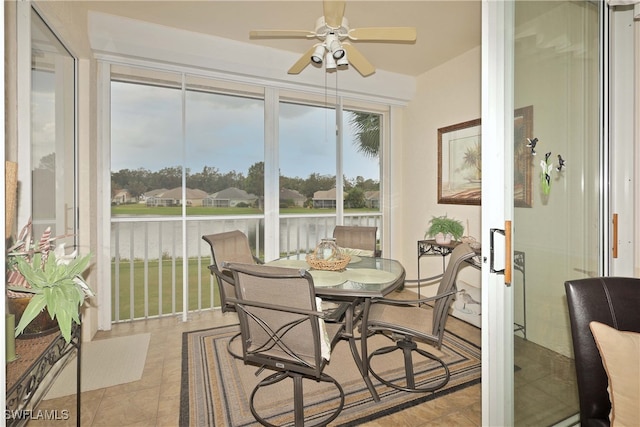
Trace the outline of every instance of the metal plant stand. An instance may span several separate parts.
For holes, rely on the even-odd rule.
[[[446,267],[446,258],[460,242],[452,242],[448,244],[440,244],[433,240],[417,240],[417,250],[418,298],[420,298],[421,290],[421,282],[428,282],[440,278],[444,272]],[[514,269],[521,272],[523,276],[523,320],[522,324],[514,323],[514,332],[521,332],[526,340],[526,285],[525,262],[525,253],[522,251],[514,251]],[[442,258],[442,273],[428,278],[421,278],[420,267],[420,259],[425,256],[434,256],[439,254]],[[480,250],[479,248],[475,250],[477,255],[467,262],[477,269],[481,269]]]
[[[81,412],[81,325],[74,324],[71,340],[68,344],[59,332],[34,338],[16,340],[16,352],[19,358],[6,364],[6,408],[5,417],[7,426],[23,426],[31,419],[35,418],[56,421],[67,419],[70,415],[67,407],[59,410],[39,411],[36,408],[66,364],[71,360],[72,353],[76,353],[77,372],[76,385],[76,406],[77,420],[76,425],[80,427]]]

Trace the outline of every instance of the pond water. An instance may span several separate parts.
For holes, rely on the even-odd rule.
[[[129,222],[121,219],[111,224],[111,257],[118,255],[120,259],[157,259],[162,257],[181,256],[183,249],[182,227],[184,222],[177,220],[156,220],[140,221],[138,218]],[[210,249],[207,243],[201,239],[201,235],[218,233],[238,229],[242,231],[248,236],[253,250],[262,252],[264,245],[262,241],[263,227],[261,219],[239,219],[229,220],[190,220],[185,222],[187,231],[186,235],[187,255],[191,257],[210,257]],[[280,251],[286,253],[311,252],[322,238],[331,237],[335,223],[335,218],[320,217],[310,218],[283,218],[280,222]],[[260,233],[260,239],[255,238]]]

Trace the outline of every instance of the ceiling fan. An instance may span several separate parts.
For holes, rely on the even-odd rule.
[[[317,39],[321,41],[313,46],[288,70],[288,74],[299,74],[310,62],[320,67],[324,61],[327,71],[344,68],[351,64],[364,78],[375,72],[375,67],[349,42],[411,42],[416,40],[416,29],[412,27],[373,27],[349,29],[348,19],[344,16],[345,0],[323,0],[323,7],[324,15],[316,20],[315,31],[299,30],[256,30],[250,31],[250,38],[298,38]]]

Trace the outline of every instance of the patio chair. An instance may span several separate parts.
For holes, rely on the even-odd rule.
[[[622,419],[625,414],[632,425],[636,423],[640,414],[638,407],[640,388],[640,378],[631,371],[635,362],[636,373],[638,366],[637,346],[633,363],[633,351],[626,351],[620,341],[616,342],[612,350],[627,362],[617,364],[610,359],[606,370],[603,364],[603,359],[589,324],[594,321],[615,329],[608,331],[610,339],[616,336],[618,331],[640,332],[640,279],[620,277],[599,277],[566,281],[565,286],[575,361],[580,411],[580,422],[582,426],[609,426],[612,418],[622,425],[627,425]],[[631,397],[630,405],[624,405],[624,399],[614,399],[618,391],[627,392],[626,398]],[[635,382],[635,398],[632,397],[634,386],[624,389],[625,382],[630,380]],[[600,346],[603,346],[603,337],[599,337]],[[609,395],[613,392],[613,400]]]
[[[243,359],[245,363],[260,367],[259,372],[264,368],[276,371],[259,382],[252,391],[249,402],[252,413],[258,422],[264,425],[272,425],[258,413],[253,402],[259,390],[289,378],[293,380],[293,420],[296,426],[309,425],[326,425],[338,416],[344,404],[344,391],[338,382],[323,371],[330,357],[330,352],[341,337],[345,325],[338,323],[324,323],[316,295],[312,276],[307,271],[289,268],[232,263],[225,263],[224,268],[231,271],[236,285],[236,298],[231,300],[235,305],[238,313],[242,338]],[[313,420],[314,424],[306,424],[304,409],[303,383],[305,379],[320,382],[332,383],[338,391],[339,401],[337,408],[327,415]]]
[[[377,231],[377,227],[369,226],[335,226],[333,236],[336,240],[336,244],[342,248],[359,250],[354,254],[359,255],[379,256],[381,255],[377,248],[377,239],[376,235]]]
[[[362,336],[367,338],[362,341],[362,356],[367,368],[376,379],[390,387],[409,392],[429,392],[434,391],[446,385],[450,377],[449,368],[442,359],[417,344],[426,343],[440,350],[450,309],[456,293],[456,278],[460,269],[465,265],[465,261],[476,255],[467,243],[461,243],[451,253],[447,267],[438,288],[437,295],[432,297],[412,300],[401,300],[385,298],[366,299],[362,321]],[[371,367],[372,359],[395,351],[399,350],[403,353],[405,369],[404,376],[396,379],[383,378]],[[417,382],[413,356],[414,353],[431,360],[438,362],[442,369],[434,369],[433,372],[443,371],[443,378],[434,384],[428,380]],[[395,342],[395,345],[378,348],[369,354],[368,346],[371,338],[379,333]]]
[[[211,249],[212,260],[212,264],[208,266],[211,273],[216,279],[218,286],[220,296],[222,312],[236,312],[235,307],[228,302],[228,298],[235,297],[235,291],[232,273],[222,268],[223,262],[232,262],[262,264],[262,261],[252,254],[248,238],[244,233],[238,230],[214,234],[204,235],[201,238],[208,243]],[[228,350],[230,354],[237,358],[242,358],[231,349],[232,341],[241,335],[238,333],[230,339],[228,346]]]

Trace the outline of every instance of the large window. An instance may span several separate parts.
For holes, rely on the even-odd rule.
[[[114,206],[114,214],[128,214],[137,215],[143,213],[147,215],[160,214],[158,209],[142,209],[146,207],[158,207],[179,206],[182,193],[183,141],[181,119],[181,91],[174,87],[114,81],[111,86],[112,109],[111,114],[112,123],[111,134],[112,205]],[[173,199],[168,200],[167,192],[175,193]]]
[[[112,319],[116,321],[182,312],[219,306],[219,296],[206,267],[210,264],[209,251],[200,236],[239,228],[251,237],[255,253],[260,253],[262,246],[260,227],[264,177],[264,103],[257,93],[224,91],[214,86],[211,80],[185,74],[113,65],[111,72],[111,203]]]
[[[300,104],[289,102],[281,102],[280,107],[279,132],[280,138],[280,212],[284,214],[294,212],[299,208],[334,210],[341,204],[350,213],[379,211],[380,164],[379,159],[380,137],[380,114],[352,111],[344,111],[340,123],[336,123],[336,113],[333,107]],[[342,126],[342,140],[337,143],[336,128]],[[342,201],[337,198],[337,191],[342,184],[343,194]],[[342,171],[342,183],[337,180],[338,168]]]
[[[194,190],[199,190],[204,197],[201,201],[194,200],[192,206],[202,206],[200,213],[208,215],[215,214],[260,214],[264,193],[264,103],[262,99],[238,95],[215,93],[208,86],[191,84],[186,93],[186,145],[188,172],[186,178],[187,188]]]
[[[111,175],[111,193],[112,214],[116,216],[158,216],[181,215],[183,206],[187,215],[202,215],[259,213],[263,195],[264,111],[262,99],[215,92],[211,87],[203,84],[202,79],[190,78],[182,91],[181,75],[154,73],[145,76],[141,70],[135,77],[115,74],[111,86],[111,136],[112,140]]]
[[[380,172],[381,134],[382,114],[360,111],[344,111],[342,120],[344,129],[343,135],[343,173],[345,180],[345,209],[375,211],[380,212]]]
[[[217,288],[206,267],[211,263],[209,247],[201,239],[202,235],[239,229],[247,235],[254,255],[271,259],[288,254],[310,252],[320,239],[332,235],[335,224],[380,225],[380,129],[383,115],[352,108],[344,111],[337,121],[336,109],[315,99],[305,100],[303,95],[269,90],[266,102],[263,87],[219,81],[191,74],[117,65],[111,65],[111,268],[112,319],[116,321],[183,312],[220,306]],[[266,109],[274,95],[279,100],[277,116]],[[336,126],[344,128],[341,136],[336,135]]]
[[[288,102],[280,102],[279,131],[280,199],[280,212],[285,214],[294,211],[298,208],[331,209],[335,212],[336,206],[336,117],[334,109],[317,106],[296,104]]]

